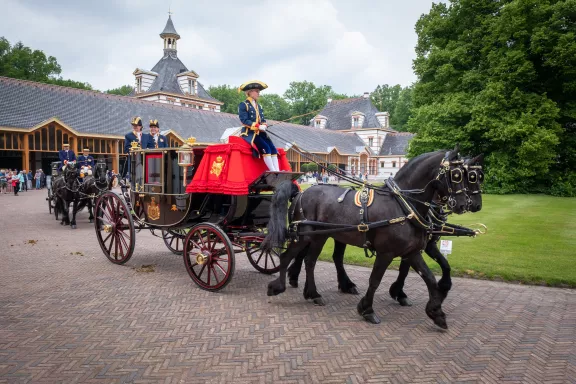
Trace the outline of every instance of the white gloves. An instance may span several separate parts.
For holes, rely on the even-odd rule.
[[[265,124],[260,124],[259,126],[259,130],[262,131],[266,131],[267,125]]]

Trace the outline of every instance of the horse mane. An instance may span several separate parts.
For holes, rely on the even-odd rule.
[[[413,170],[419,167],[421,163],[427,161],[431,158],[440,154],[444,156],[447,150],[437,150],[439,151],[425,153],[415,157],[411,159],[403,166],[400,169],[396,174],[395,179],[401,177],[399,178],[405,177],[411,174]]]

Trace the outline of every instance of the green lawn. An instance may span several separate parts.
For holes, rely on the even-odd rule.
[[[576,287],[576,198],[562,198],[540,195],[483,195],[483,211],[450,217],[450,222],[466,225],[483,222],[488,228],[488,233],[475,238],[445,238],[453,240],[453,252],[448,258],[454,275],[554,286]],[[346,263],[368,266],[372,265],[373,259],[367,259],[362,249],[349,247],[346,254]],[[325,247],[320,258],[327,261],[331,260],[333,243],[331,239]],[[440,268],[426,255],[425,258],[435,273],[440,273]],[[393,266],[397,267],[399,261],[395,259]]]

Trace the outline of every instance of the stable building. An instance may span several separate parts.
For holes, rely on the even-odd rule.
[[[159,120],[161,132],[167,136],[170,147],[180,147],[188,137],[195,137],[199,143],[215,144],[225,142],[230,135],[240,135],[241,124],[237,115],[149,101],[127,96],[121,96],[15,79],[0,77],[0,167],[23,169],[42,169],[46,172],[50,171],[50,162],[58,160],[58,150],[62,149],[62,144],[67,142],[78,155],[87,146],[96,160],[106,161],[109,168],[119,172],[127,156],[123,151],[124,135],[132,130],[129,122],[133,116],[141,116],[144,123],[144,132],[148,132],[147,121],[154,119]],[[323,164],[336,163],[343,169],[347,169],[350,156],[356,157],[363,153],[371,153],[369,149],[355,133],[324,130],[293,124],[270,121],[274,126],[274,130],[286,138],[287,142],[273,139],[276,146],[287,150],[287,155],[293,169],[299,171],[302,163],[310,162],[295,150],[301,149],[311,152]]]

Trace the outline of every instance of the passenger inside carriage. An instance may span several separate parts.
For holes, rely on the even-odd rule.
[[[243,129],[241,134],[242,138],[250,144],[253,150],[254,157],[262,157],[266,165],[270,171],[280,172],[278,158],[278,151],[266,132],[267,126],[262,107],[257,102],[260,92],[268,87],[265,83],[257,80],[253,80],[243,84],[239,87],[239,91],[245,92],[247,99],[239,104],[238,108],[239,118],[243,125]]]

